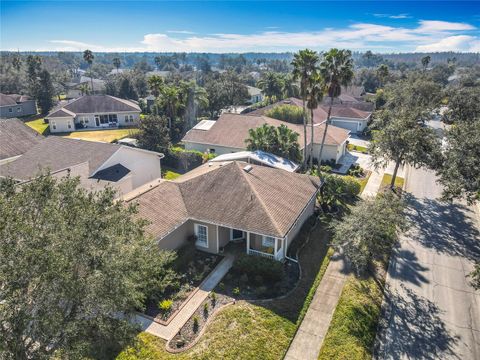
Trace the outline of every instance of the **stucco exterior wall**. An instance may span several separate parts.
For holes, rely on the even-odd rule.
[[[225,227],[219,226],[218,228],[219,244],[219,248],[222,247],[226,246],[230,240],[230,229]]]
[[[49,129],[51,133],[53,133],[70,132],[75,131],[74,121],[74,117],[57,117],[53,118],[49,118]]]
[[[181,225],[168,235],[158,241],[158,244],[161,249],[173,250],[178,248],[185,244],[189,236],[193,234],[193,227],[192,222],[188,221]]]
[[[315,208],[316,197],[313,197],[307,205],[302,213],[294,225],[287,234],[286,239],[285,255],[287,252],[288,248],[294,239],[298,234],[301,228],[305,222],[309,217],[313,215]]]
[[[341,148],[333,145],[324,145],[322,156],[322,161],[328,161],[332,159],[336,161],[339,159],[340,149]],[[320,152],[320,144],[315,144],[313,145],[313,149],[314,159],[318,159]]]
[[[194,230],[195,226],[195,224],[198,224],[206,226],[208,230],[207,231],[208,246],[206,247],[201,246],[197,244],[197,248],[200,250],[211,253],[218,253],[217,238],[217,226],[199,221],[193,220],[192,221],[192,230]]]
[[[332,118],[332,125],[350,130],[354,133],[361,133],[367,126],[369,119],[369,117],[365,119],[356,119],[339,117],[336,117]]]
[[[133,188],[136,188],[148,182],[161,177],[161,169],[159,156],[129,147],[123,146],[103,164],[96,170],[98,171],[119,163],[131,170]]]
[[[246,148],[236,148],[226,147],[214,145],[201,144],[190,142],[185,142],[185,149],[188,150],[194,150],[199,151],[203,153],[208,152],[211,150],[209,149],[214,149],[216,155],[220,155],[237,152],[246,150],[244,149]]]

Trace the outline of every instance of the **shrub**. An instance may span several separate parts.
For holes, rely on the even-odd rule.
[[[288,104],[281,105],[275,106],[265,112],[265,115],[272,118],[296,124],[303,124],[303,109],[297,106]]]
[[[170,167],[176,169],[183,169],[184,171],[188,171],[194,168],[199,166],[205,162],[215,157],[215,154],[207,154],[194,150],[186,150],[182,148],[178,147],[172,147],[166,152],[165,157],[162,162],[165,166]]]
[[[212,304],[212,306],[215,306],[217,300],[217,296],[215,292],[211,292],[210,296]]]
[[[205,304],[204,302],[203,311],[204,317],[207,317],[208,315],[209,309],[209,305],[207,301]]]
[[[266,294],[268,290],[266,286],[260,286],[256,288],[255,293],[258,297],[262,297]]]
[[[350,176],[342,176],[327,174],[324,176],[325,182],[321,190],[320,203],[324,210],[329,211],[337,209],[340,207],[344,207],[347,203],[353,200],[360,193],[361,187],[360,183],[354,178]]]
[[[239,279],[239,283],[242,285],[244,285],[248,284],[249,280],[248,276],[245,273],[241,275]]]
[[[198,316],[194,316],[193,319],[193,331],[196,333],[198,331],[199,325],[199,320]]]
[[[196,249],[195,244],[193,241],[189,241],[179,249],[178,250],[178,255],[176,260],[174,266],[177,271],[179,270],[186,269],[190,263],[194,261],[196,254]]]
[[[263,284],[264,280],[262,276],[258,275],[256,275],[253,280],[253,281],[255,285],[259,285]]]
[[[261,276],[265,282],[274,283],[279,281],[283,278],[284,274],[283,264],[279,262],[274,260],[261,257],[257,257],[251,256],[244,254],[239,257],[235,262],[233,266],[233,270],[236,274],[240,275],[246,274],[248,278],[254,281],[256,276]]]
[[[170,311],[172,307],[173,303],[174,302],[170,299],[166,299],[159,302],[158,307],[161,312],[166,313]]]
[[[238,296],[240,293],[240,289],[239,287],[235,287],[232,292],[234,294],[232,295]]]

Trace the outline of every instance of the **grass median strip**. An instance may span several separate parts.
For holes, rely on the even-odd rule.
[[[381,306],[383,295],[379,285],[373,278],[360,279],[352,275],[347,281],[334,314],[329,328],[319,355],[319,360],[342,359],[356,360],[372,358],[373,348],[376,335],[377,326],[381,310]]]

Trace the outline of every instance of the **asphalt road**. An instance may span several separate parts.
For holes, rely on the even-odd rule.
[[[430,171],[419,169],[410,169],[407,183],[406,196],[409,206],[408,212],[412,225],[402,238],[391,260],[387,277],[386,310],[382,317],[377,337],[375,359],[480,359],[480,291],[475,292],[469,283],[467,276],[473,268],[474,262],[480,260],[480,244],[479,221],[474,209],[461,203],[448,204],[438,201],[442,189],[435,183],[435,175]]]

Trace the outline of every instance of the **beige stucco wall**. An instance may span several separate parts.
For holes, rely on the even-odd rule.
[[[230,240],[230,229],[225,227],[219,226],[218,228],[219,244],[219,248],[222,247],[226,246]]]
[[[324,147],[322,155],[322,160],[324,161],[328,161],[332,159],[336,161],[343,155],[342,151],[342,147],[345,147],[345,142],[342,146],[330,145],[324,145]],[[320,144],[314,144],[313,149],[314,159],[318,159],[320,152]]]
[[[74,117],[57,117],[49,119],[49,129],[51,133],[70,132],[75,131],[74,121]],[[54,126],[55,124],[55,129],[53,128]],[[70,124],[70,127],[67,126]]]
[[[186,243],[189,236],[193,234],[193,227],[191,222],[188,221],[181,225],[168,235],[158,241],[159,247],[162,249],[166,249],[170,250],[177,249]]]
[[[215,145],[201,144],[190,142],[185,142],[185,149],[188,150],[196,150],[201,152],[204,153],[210,150],[210,149],[214,149],[216,155],[220,155],[237,152],[246,150],[244,149],[246,148],[235,148],[219,146]]]
[[[305,208],[303,212],[300,216],[297,221],[287,234],[286,238],[286,242],[285,255],[287,252],[288,248],[294,239],[298,234],[301,228],[305,222],[309,217],[313,215],[315,208],[316,197],[313,197]]]
[[[209,252],[212,253],[218,253],[217,238],[217,226],[199,221],[193,220],[192,221],[192,234],[194,229],[194,224],[199,224],[207,226],[207,233],[208,239],[207,244],[208,242],[208,247],[205,247],[197,245],[197,248],[203,251]]]

